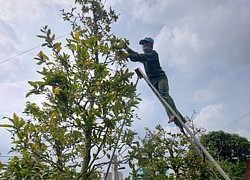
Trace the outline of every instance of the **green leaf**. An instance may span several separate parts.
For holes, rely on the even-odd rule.
[[[47,34],[48,37],[51,33],[51,29],[48,29]]]
[[[18,140],[15,141],[12,141],[11,144],[20,144],[22,142]]]
[[[113,107],[113,112],[115,116],[118,116],[119,112],[118,111],[118,107],[116,106]]]
[[[47,46],[49,44],[47,43],[43,43],[42,46]]]
[[[47,38],[47,36],[41,35],[37,35],[37,37],[45,39]]]
[[[33,94],[33,91],[31,91],[26,94],[26,98]]]
[[[106,154],[108,159],[110,159],[111,155],[110,157],[110,154]]]
[[[55,34],[53,34],[52,38],[51,36],[51,41],[54,41],[55,37]]]
[[[14,112],[13,117],[13,122],[14,126],[18,126],[19,122],[19,118]]]
[[[108,94],[104,95],[107,97],[105,98],[109,98],[107,99],[111,101],[115,99],[116,99],[116,94],[115,93],[113,94]]]
[[[37,83],[32,81],[28,81],[28,83],[32,86],[36,88],[37,87]]]
[[[28,124],[27,123],[24,127],[24,133],[27,134],[29,130],[30,125]]]
[[[97,116],[100,117],[102,115],[100,113],[97,109],[93,108],[92,109],[92,113]]]

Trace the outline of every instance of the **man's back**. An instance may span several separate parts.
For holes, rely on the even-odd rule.
[[[160,65],[158,53],[154,50],[152,50],[148,53],[144,53],[146,54],[144,55],[149,57],[146,59],[150,59],[148,61],[144,61],[142,62],[144,66],[146,73],[149,79],[152,80],[160,78],[166,78],[166,74],[165,73],[162,69],[161,65]]]

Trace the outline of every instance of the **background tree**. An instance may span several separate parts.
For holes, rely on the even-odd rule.
[[[205,144],[205,145],[209,150],[213,152],[216,157],[217,160],[227,160],[233,162],[237,161],[238,162],[243,161],[247,160],[246,159],[250,154],[250,143],[247,138],[241,137],[237,134],[232,134],[226,133],[222,131],[213,131],[201,137],[201,142]]]
[[[11,151],[20,153],[21,158],[17,157],[12,158],[8,163],[7,168],[1,178],[6,179],[10,177],[14,179],[71,179],[73,178],[87,180],[88,179],[99,179],[99,173],[104,165],[108,163],[110,159],[110,154],[113,149],[122,125],[130,126],[135,115],[133,109],[138,102],[135,91],[135,85],[131,82],[132,74],[126,66],[127,59],[125,54],[120,51],[124,46],[128,42],[115,36],[111,31],[111,23],[116,22],[118,17],[112,9],[106,10],[100,0],[74,0],[78,8],[72,8],[72,12],[66,12],[62,9],[63,19],[71,23],[72,30],[65,46],[60,42],[56,42],[56,37],[46,25],[42,30],[43,35],[37,36],[45,40],[43,46],[47,47],[50,54],[40,51],[35,59],[37,60],[37,64],[41,66],[41,70],[38,72],[41,76],[41,80],[29,83],[32,87],[31,91],[27,93],[27,97],[31,95],[42,95],[47,99],[41,104],[27,102],[24,113],[26,116],[25,120],[15,114],[10,119],[11,125],[2,124],[1,127],[8,127],[11,133],[14,146]],[[123,144],[119,144],[118,151],[122,150]]]
[[[242,137],[237,134],[232,134],[221,131],[213,131],[203,135],[201,138],[201,142],[205,145],[211,154],[212,155],[213,155],[216,160],[220,162],[222,167],[230,177],[231,179],[242,180],[246,178],[244,178],[244,174],[246,167],[246,158],[249,157],[250,153],[250,143],[247,138]]]
[[[153,131],[146,129],[146,134],[144,138],[139,138],[139,142],[134,140],[130,147],[128,158],[129,164],[132,170],[132,176],[138,179],[175,179],[173,178],[182,179],[195,179],[199,180],[208,179],[214,180],[220,178],[220,174],[201,152],[201,156],[197,152],[189,141],[187,141],[186,137],[181,134],[175,134],[166,132],[159,124]],[[197,128],[191,123],[191,127],[198,138],[201,138],[201,142],[205,145],[224,170],[231,180],[245,180],[244,174],[246,167],[246,159],[249,155],[249,141],[245,138],[241,137],[236,134],[225,133],[221,131],[217,132],[211,132],[206,135],[204,129]]]

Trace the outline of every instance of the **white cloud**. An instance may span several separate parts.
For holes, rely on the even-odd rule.
[[[157,24],[161,24],[162,26],[161,30],[156,37],[156,48],[159,50],[164,66],[176,67],[188,76],[197,75],[210,67],[217,69],[221,69],[226,70],[240,64],[244,66],[246,63],[249,64],[248,57],[250,56],[250,52],[247,50],[250,45],[250,39],[249,35],[250,27],[250,23],[249,19],[250,13],[249,9],[250,5],[248,1],[243,0],[239,2],[230,1],[226,3],[222,2],[208,1],[204,2],[190,1],[186,2],[180,1],[157,1],[153,3],[150,1],[133,1],[131,6],[133,14],[133,18],[147,22],[149,26],[154,26]]]
[[[26,22],[29,21],[33,21],[46,17],[50,16],[51,12],[45,11],[48,10],[50,7],[57,6],[59,11],[63,6],[72,4],[73,2],[74,1],[63,0],[59,1],[55,0],[40,0],[36,1],[30,0],[23,0],[15,1],[11,0],[13,1],[0,1],[0,3],[1,17],[7,21],[7,22],[12,21],[22,21],[24,18]]]
[[[0,38],[0,44],[1,48],[2,46],[7,44],[7,42],[9,43],[10,38],[13,39],[17,39],[17,33],[13,26],[11,24],[5,23],[7,22],[2,19],[0,19],[0,33],[1,31]]]
[[[209,131],[214,131],[221,130],[221,128],[224,128],[226,124],[228,124],[229,119],[227,117],[224,113],[224,105],[222,104],[215,104],[213,105],[209,105],[203,108],[197,115],[194,119],[194,122],[199,126],[197,127],[202,127]]]
[[[16,53],[17,48],[19,53],[35,46],[39,45],[37,36],[35,35],[40,34],[40,29],[46,25],[47,25],[54,30],[53,33],[58,32],[60,32],[60,35],[65,32],[66,28],[58,28],[63,21],[61,9],[70,10],[70,5],[75,3],[71,0],[72,1],[64,0],[60,1],[54,0],[53,1],[47,0],[40,0],[36,1],[30,0],[24,0],[14,1],[0,1],[0,38],[0,45],[1,49],[12,50],[10,55],[6,54],[3,58],[7,58],[12,55]]]
[[[10,1],[6,2],[4,1],[0,1],[1,13],[2,11],[1,16],[7,21],[11,21],[15,20],[17,21],[22,19],[26,19],[27,21],[36,19],[40,18],[42,14],[39,12],[41,12],[41,8],[39,8],[39,4],[37,2],[30,0],[21,0],[19,1]]]
[[[164,128],[167,133],[171,132],[173,134],[180,133],[180,129],[176,126],[172,127],[174,126],[165,126]]]
[[[27,81],[23,81],[9,82],[1,83],[0,88],[0,96],[1,102],[5,102],[4,103],[0,103],[1,114],[5,116],[11,116],[12,113],[16,112],[20,113],[24,110],[25,100],[25,96],[27,89]]]
[[[3,116],[11,117],[13,113],[21,114],[25,108],[25,104],[27,100],[28,101],[34,102],[40,104],[44,99],[44,97],[36,95],[30,96],[29,98],[25,98],[25,97],[27,93],[32,87],[28,84],[28,80],[19,80],[21,81],[3,82],[0,85],[0,101],[1,99],[0,108],[1,110],[0,115]]]
[[[107,6],[109,9],[110,5],[112,8],[112,6],[116,6],[122,3],[122,0],[107,0],[109,1],[105,0],[104,2],[106,3],[104,4],[106,8]]]
[[[249,141],[250,139],[250,131],[249,131],[245,129],[238,128],[234,133],[238,134],[242,137],[244,137],[248,139]]]
[[[131,13],[131,14],[133,18],[138,19],[146,23],[152,23],[156,22],[161,23],[164,21],[169,20],[164,18],[167,16],[170,16],[174,18],[174,20],[177,14],[177,16],[179,15],[175,12],[181,12],[183,11],[178,11],[178,6],[175,6],[175,10],[173,8],[174,4],[175,5],[175,1],[171,0],[166,1],[154,0],[150,0],[144,1],[146,0],[141,0],[133,1],[131,0],[129,4],[130,4],[130,9],[132,10],[128,12]],[[180,8],[183,9],[183,7]],[[177,7],[177,11],[176,9]]]
[[[154,118],[154,112],[156,111],[156,107],[155,105],[156,103],[148,98],[144,97],[142,102],[138,105],[138,109],[137,112],[140,119],[140,122],[135,124],[135,128],[134,126],[133,129],[140,129],[140,130],[145,127],[153,127],[151,126],[155,124],[152,122]]]
[[[1,58],[0,62],[2,62],[6,57],[3,56],[9,55],[9,56],[14,52],[16,51],[16,45],[19,41],[18,36],[18,34],[15,28],[16,27],[9,23],[8,23],[0,17],[0,47],[2,52],[4,52],[5,53],[1,53],[0,58]]]
[[[228,82],[224,79],[221,77],[220,77],[217,76],[212,79],[208,83],[206,87],[202,89],[197,89],[199,90],[195,91],[193,96],[194,102],[206,102],[211,100],[216,99],[222,98],[226,91],[230,91],[230,86]]]
[[[11,145],[11,141],[10,134],[11,136],[10,132],[7,131],[7,129],[0,127],[0,141],[2,145],[0,147],[0,155],[5,156],[6,156],[10,149]],[[0,119],[0,123],[3,124],[10,124],[9,120],[5,119]],[[3,161],[2,157],[0,160]],[[5,162],[8,160],[4,161]]]
[[[191,74],[196,75],[203,70],[204,66],[204,61],[201,60],[197,58],[192,58],[198,55],[201,50],[200,49],[202,48],[200,39],[198,35],[190,29],[188,28],[189,27],[180,29],[174,28],[170,28],[166,26],[164,26],[161,30],[157,37],[154,39],[156,40],[155,49],[157,49],[160,55],[163,67],[171,67],[178,68],[189,76]]]

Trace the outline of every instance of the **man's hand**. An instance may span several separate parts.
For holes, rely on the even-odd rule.
[[[129,55],[126,51],[120,50],[118,52],[119,56],[127,58],[129,57]]]
[[[123,48],[123,49],[127,49],[129,44],[129,42],[130,41],[126,40],[122,43],[124,43]]]
[[[133,54],[135,52],[133,50],[129,48],[129,43],[130,42],[126,41],[124,43],[123,49],[125,49],[126,50],[128,54]]]
[[[128,54],[134,54],[135,52],[127,46],[125,50],[126,50]]]
[[[127,49],[128,46],[125,41],[123,48],[123,49]]]

